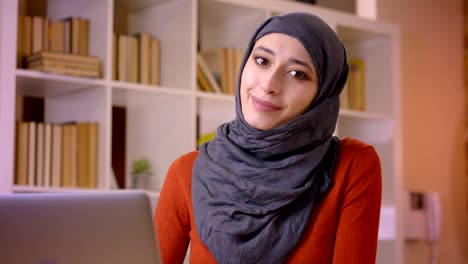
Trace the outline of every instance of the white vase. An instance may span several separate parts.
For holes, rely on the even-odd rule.
[[[131,175],[132,183],[132,188],[135,189],[140,189],[149,190],[153,189],[153,178],[154,178],[152,174],[133,174]]]

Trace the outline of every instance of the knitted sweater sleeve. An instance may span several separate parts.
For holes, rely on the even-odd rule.
[[[156,234],[159,244],[163,263],[167,263],[176,264],[183,263],[189,243],[190,220],[185,193],[182,186],[184,174],[183,158],[180,158],[173,163],[169,169],[162,187],[155,213],[154,221],[156,230]]]
[[[380,163],[379,158],[373,147],[368,146],[364,148],[361,148],[354,158],[348,172],[347,183],[342,198],[339,216],[333,259],[334,264],[348,263],[355,264],[368,264],[375,263],[381,203],[382,189],[382,180]]]

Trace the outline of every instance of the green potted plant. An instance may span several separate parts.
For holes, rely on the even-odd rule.
[[[141,158],[133,161],[132,166],[131,174],[132,178],[132,188],[144,189],[147,188],[150,183],[151,179],[150,178],[152,175],[151,166],[147,158]]]

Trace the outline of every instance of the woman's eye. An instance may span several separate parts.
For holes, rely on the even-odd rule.
[[[266,58],[260,57],[256,57],[254,58],[257,63],[257,64],[262,65],[266,65],[268,64],[268,60]]]
[[[294,70],[293,70],[289,72],[291,75],[292,76],[299,79],[303,80],[308,79],[308,76],[304,73],[300,71]]]

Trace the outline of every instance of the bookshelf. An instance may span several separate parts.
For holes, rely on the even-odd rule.
[[[0,163],[2,174],[0,178],[0,193],[31,192],[80,191],[76,188],[50,188],[34,186],[18,186],[14,184],[15,159],[15,96],[36,96],[44,99],[44,122],[89,121],[98,123],[98,190],[110,190],[112,182],[112,151],[118,147],[112,145],[112,109],[116,107],[125,108],[126,113],[125,138],[125,182],[130,183],[129,174],[132,161],[141,157],[147,157],[153,169],[152,196],[156,197],[170,163],[180,155],[196,148],[198,135],[212,132],[221,123],[229,121],[234,117],[235,105],[233,96],[199,91],[197,87],[196,57],[198,49],[203,50],[222,47],[243,49],[256,26],[269,16],[292,11],[304,11],[318,15],[333,27],[344,41],[350,59],[357,58],[365,61],[365,111],[346,109],[341,110],[335,135],[342,137],[352,136],[372,144],[380,155],[383,172],[383,202],[378,250],[378,263],[403,263],[402,209],[400,199],[402,190],[400,68],[400,30],[393,25],[357,17],[352,14],[298,2],[283,0],[143,0],[139,1],[121,0],[88,1],[68,0],[47,0],[45,15],[52,20],[73,16],[89,18],[89,54],[101,60],[102,72],[101,78],[85,78],[54,74],[16,68],[16,44],[17,20],[20,13],[19,4],[35,5],[33,0],[0,0],[0,143]],[[150,85],[112,79],[113,39],[113,33],[132,35],[142,31],[158,38],[160,42],[159,85]]]

